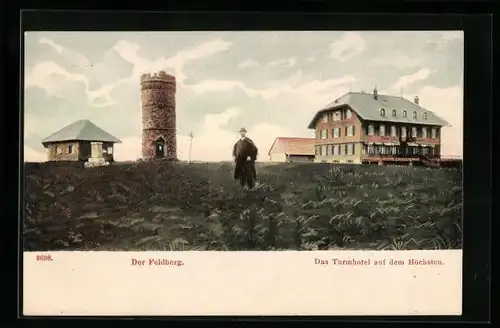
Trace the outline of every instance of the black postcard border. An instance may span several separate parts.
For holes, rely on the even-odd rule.
[[[18,195],[8,191],[8,195],[17,199],[7,200],[7,205],[20,204],[16,209],[10,210],[4,220],[15,222],[14,215],[18,217],[17,235],[10,233],[7,240],[13,242],[8,249],[18,249],[16,261],[18,280],[16,293],[18,297],[17,310],[18,316],[22,318],[22,221],[22,190],[23,164],[22,142],[23,102],[23,70],[21,64],[24,60],[23,53],[24,31],[43,30],[241,30],[458,30],[465,31],[464,105],[464,187],[463,316],[429,316],[421,317],[391,316],[349,317],[345,316],[309,317],[153,317],[171,321],[300,321],[407,322],[490,322],[491,218],[491,180],[492,86],[492,16],[487,14],[423,14],[343,14],[324,13],[216,12],[149,12],[127,11],[118,12],[106,11],[24,11],[17,16],[7,19],[13,23],[7,34],[9,64],[3,78],[6,86],[3,129],[5,140],[19,140],[17,151],[19,161],[14,168],[13,162],[3,161],[2,165],[13,167],[6,171],[9,189],[16,187]],[[27,319],[41,319],[45,317],[23,317]],[[14,156],[12,151],[8,157],[12,160]],[[16,243],[13,236],[19,237]],[[19,115],[14,108],[19,108]]]

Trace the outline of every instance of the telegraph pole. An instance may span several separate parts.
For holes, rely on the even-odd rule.
[[[191,163],[191,157],[192,149],[192,145],[193,137],[194,137],[192,132],[190,132],[188,136],[189,136],[190,140],[189,149],[189,153],[188,162]]]

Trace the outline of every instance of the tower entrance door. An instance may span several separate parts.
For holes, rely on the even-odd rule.
[[[165,141],[164,139],[160,137],[155,142],[155,157],[157,158],[161,158],[165,157]]]

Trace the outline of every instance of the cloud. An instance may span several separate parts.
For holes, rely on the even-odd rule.
[[[330,46],[330,57],[338,60],[344,62],[355,56],[361,54],[366,48],[366,43],[362,36],[357,32],[346,32],[340,39],[334,42]]]
[[[66,54],[66,61],[73,63],[69,66],[78,73],[71,72],[54,61],[45,61],[38,63],[26,74],[25,87],[39,87],[46,91],[48,95],[63,98],[72,97],[64,91],[67,85],[72,82],[84,83],[89,106],[104,107],[115,104],[115,100],[111,97],[111,93],[118,85],[138,80],[141,73],[164,70],[176,75],[177,82],[182,84],[185,76],[181,70],[188,61],[202,58],[228,49],[231,44],[220,39],[211,40],[191,49],[182,50],[170,58],[161,58],[154,61],[149,61],[138,56],[139,45],[126,41],[120,41],[113,47],[112,52],[108,51],[105,56],[108,60],[101,63],[96,63],[94,71],[88,69],[93,66],[85,56],[56,43],[45,37],[41,37],[38,42],[52,47],[60,54]],[[116,70],[109,69],[114,63],[113,56],[115,52],[122,58],[133,65],[133,70],[130,76],[120,79],[116,77]],[[95,89],[90,88],[90,77],[96,77],[105,83]],[[116,79],[108,79],[114,75]]]
[[[408,86],[414,83],[419,81],[424,80],[430,75],[430,70],[426,68],[422,68],[416,72],[411,74],[400,77],[393,85],[392,88],[397,89],[403,87],[403,88]]]
[[[331,88],[351,83],[357,80],[353,75],[347,75],[336,79],[318,80],[310,80],[294,87],[292,82],[293,82],[301,78],[302,74],[300,70],[288,79],[283,81],[277,81],[274,86],[261,89],[255,89],[247,87],[242,81],[207,80],[205,80],[197,84],[186,86],[200,95],[202,93],[225,90],[226,91],[237,88],[241,90],[251,97],[259,96],[268,99],[274,98],[284,94],[290,94],[310,96],[316,94],[314,93],[326,92]]]
[[[120,56],[127,61],[133,64],[133,74],[126,80],[134,79],[138,79],[141,74],[163,70],[175,74],[177,83],[182,85],[186,77],[183,71],[185,64],[190,61],[200,59],[230,49],[231,43],[218,38],[205,42],[193,48],[182,50],[175,55],[169,58],[162,57],[153,61],[146,60],[138,55],[139,45],[123,40],[118,42],[113,49],[117,51]]]
[[[367,63],[368,66],[393,66],[400,69],[412,68],[419,64],[420,60],[419,58],[414,56],[410,56],[403,52],[395,50],[396,51],[390,51],[385,53],[380,56],[369,59]]]
[[[244,68],[257,67],[261,65],[257,62],[257,61],[250,59],[248,59],[242,62],[237,66],[240,68]]]
[[[267,65],[272,67],[277,66],[292,67],[296,65],[297,63],[297,59],[295,58],[288,58],[284,59],[281,59],[274,61],[271,62]]]
[[[48,38],[44,37],[41,37],[38,42],[40,44],[46,44],[50,46],[60,54],[62,54],[64,50],[64,48],[63,46],[56,43]]]
[[[24,158],[24,162],[43,162],[47,160],[47,156],[45,153],[33,150],[32,148],[28,147],[25,144],[24,148],[24,152],[23,156]]]
[[[425,86],[420,90],[418,94],[421,106],[434,112],[435,114],[444,119],[452,126],[448,127],[443,127],[441,136],[442,144],[442,155],[463,156],[463,90],[462,86],[456,86],[448,88],[440,88],[433,86]]]

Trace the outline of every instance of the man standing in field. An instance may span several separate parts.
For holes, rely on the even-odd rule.
[[[247,131],[245,128],[241,128],[239,132],[240,134],[240,139],[235,143],[233,147],[233,151],[232,155],[236,165],[234,172],[234,179],[236,180],[240,178],[241,168],[245,161],[249,159],[252,161],[252,173],[255,180],[257,178],[256,171],[254,163],[257,157],[258,149],[252,140],[246,136]]]

